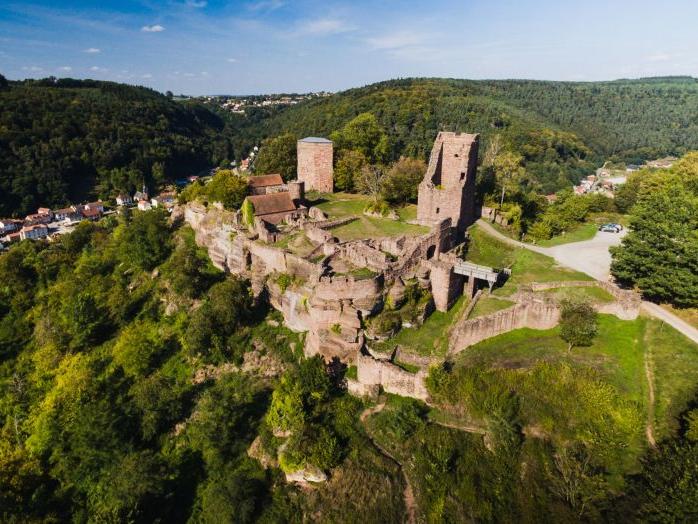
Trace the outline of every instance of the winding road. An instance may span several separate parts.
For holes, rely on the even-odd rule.
[[[552,247],[541,247],[517,241],[502,234],[486,221],[479,219],[477,225],[490,235],[507,244],[529,250],[552,257],[558,264],[584,273],[600,281],[609,282],[610,278],[611,255],[608,249],[612,246],[619,245],[626,231],[619,234],[598,232],[594,238],[586,241],[574,242]],[[698,330],[680,318],[656,304],[643,299],[642,304],[642,310],[649,315],[668,324],[694,342],[698,344]]]

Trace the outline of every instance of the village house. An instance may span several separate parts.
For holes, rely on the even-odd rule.
[[[116,204],[119,206],[124,206],[131,205],[133,204],[133,200],[131,196],[127,194],[120,193],[116,198]]]
[[[134,201],[138,202],[142,200],[149,200],[149,195],[145,186],[144,184],[141,191],[137,191],[134,193],[133,200]]]
[[[47,215],[52,218],[53,218],[53,214],[50,208],[49,208],[42,207],[37,210],[37,214],[46,215]]]
[[[43,224],[32,225],[23,227],[19,232],[19,236],[21,240],[32,239],[36,239],[45,238],[48,234],[48,227]]]
[[[157,196],[151,199],[151,203],[152,207],[164,207],[169,210],[176,204],[176,192],[172,191],[166,191],[161,193]]]
[[[59,221],[75,221],[81,218],[80,214],[75,206],[70,206],[70,207],[54,210],[54,220]]]
[[[147,211],[152,209],[152,206],[150,201],[143,199],[142,199],[138,201],[137,208],[141,211]]]
[[[50,214],[35,213],[37,214],[30,214],[25,217],[25,224],[30,226],[40,224],[47,224],[51,222],[52,218]]]
[[[83,218],[87,220],[94,221],[101,219],[102,212],[98,209],[85,206],[81,213]]]
[[[99,200],[96,202],[92,202],[87,204],[83,207],[87,210],[95,211],[94,210],[98,211],[101,213],[105,212],[104,211],[104,206],[103,201]]]
[[[0,235],[8,234],[19,230],[22,226],[23,222],[21,220],[9,219],[2,219],[0,222]]]

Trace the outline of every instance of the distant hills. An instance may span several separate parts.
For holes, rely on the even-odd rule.
[[[257,124],[251,134],[274,135],[288,130],[298,135],[327,134],[361,112],[374,112],[393,140],[393,157],[403,154],[426,156],[437,131],[441,129],[482,133],[484,149],[491,135],[499,133],[526,157],[528,169],[535,174],[547,192],[577,180],[579,176],[608,158],[634,163],[671,154],[680,155],[689,150],[698,149],[698,81],[690,77],[662,77],[604,82],[558,82],[523,80],[501,80],[483,81],[419,78],[387,81],[349,90],[288,108]]]
[[[241,157],[263,139],[289,131],[297,136],[328,135],[362,112],[374,113],[391,138],[391,160],[403,155],[427,157],[436,132],[442,129],[482,133],[483,152],[493,134],[501,134],[505,142],[525,156],[527,169],[540,184],[541,191],[550,192],[569,185],[608,158],[632,163],[698,148],[698,81],[689,77],[664,77],[589,83],[518,80],[481,81],[421,78],[392,80],[353,89],[287,107],[251,110],[244,117],[192,100],[177,102],[150,89],[109,82],[49,79],[19,82],[0,82],[0,216],[32,211],[39,205],[59,205],[91,196],[106,196],[118,190],[135,188],[144,181],[154,184]]]

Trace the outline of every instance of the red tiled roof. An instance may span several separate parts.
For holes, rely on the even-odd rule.
[[[269,174],[265,175],[252,176],[248,178],[248,183],[250,187],[259,188],[263,187],[283,185],[283,180],[280,174]]]
[[[97,209],[87,209],[87,208],[82,211],[82,215],[86,217],[90,217],[99,216],[101,215],[101,212]]]
[[[296,210],[296,207],[288,192],[280,192],[276,193],[263,195],[249,196],[247,198],[253,206],[255,211],[255,215],[258,216],[277,213],[290,212]]]

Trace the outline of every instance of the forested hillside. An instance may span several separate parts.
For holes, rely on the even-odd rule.
[[[482,156],[492,135],[499,134],[511,148],[525,157],[527,171],[541,184],[544,191],[556,191],[577,180],[607,159],[634,162],[670,154],[679,155],[698,147],[698,84],[693,78],[659,78],[629,81],[579,83],[512,80],[508,81],[479,81],[444,79],[409,79],[388,81],[342,92],[333,96],[298,105],[256,122],[241,135],[260,138],[290,132],[298,136],[317,134],[327,136],[361,113],[373,113],[390,136],[391,161],[402,155],[426,157],[438,129],[477,132],[483,135]]]
[[[38,206],[60,206],[90,197],[108,197],[119,191],[132,191],[144,182],[154,187],[166,180],[194,172],[235,157],[228,138],[228,129],[222,119],[201,105],[176,103],[153,90],[109,82],[46,79],[39,81],[0,83],[0,216],[34,212]]]
[[[111,196],[115,191],[135,189],[143,180],[152,185],[241,157],[264,139],[288,133],[298,137],[313,135],[329,136],[361,113],[373,113],[389,137],[385,161],[391,162],[403,155],[426,159],[437,131],[442,129],[482,133],[481,157],[494,135],[499,135],[504,146],[523,156],[526,170],[541,192],[553,192],[570,185],[606,159],[634,162],[698,148],[698,85],[693,78],[662,78],[631,81],[584,83],[525,81],[478,81],[443,79],[416,79],[394,80],[346,91],[285,108],[249,108],[244,116],[228,113],[211,104],[205,106],[196,102],[175,102],[149,89],[107,82],[50,79],[19,82],[0,82],[0,216],[34,211],[38,205],[58,206],[92,196]]]

